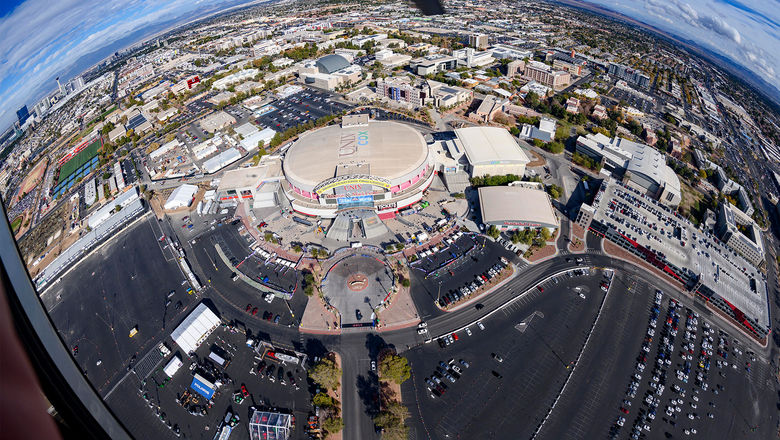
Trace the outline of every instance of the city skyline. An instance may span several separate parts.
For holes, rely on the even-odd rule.
[[[736,0],[693,0],[689,2],[678,0],[661,1],[657,0],[643,0],[636,2],[629,2],[621,0],[589,0],[585,3],[592,3],[641,21],[680,38],[691,40],[707,50],[726,57],[757,75],[769,84],[774,86],[774,90],[765,90],[766,93],[771,93],[777,102],[780,92],[776,85],[780,71],[780,54],[770,49],[780,47],[780,16],[775,5],[768,1],[750,2],[750,5]]]
[[[123,2],[121,10],[117,5],[94,1],[89,2],[65,1],[43,7],[43,0],[27,0],[1,11],[0,31],[5,37],[0,53],[0,97],[7,105],[0,115],[0,127],[6,128],[15,121],[15,111],[23,105],[32,106],[51,90],[54,78],[68,72],[72,74],[66,80],[91,66],[80,63],[81,59],[100,52],[99,60],[111,54],[117,42],[125,40],[128,34],[138,35],[138,41],[162,30],[159,25],[166,23],[171,26],[185,19],[193,19],[222,8],[250,2],[242,0],[222,0],[202,10],[197,8],[205,1],[142,2],[138,1]],[[749,6],[736,0],[720,0],[713,2],[703,0],[662,2],[657,0],[630,2],[592,0],[593,3],[666,30],[677,36],[695,41],[707,49],[726,57],[750,70],[770,84],[776,84],[780,70],[780,56],[765,48],[780,47],[780,18],[767,1]],[[780,89],[763,90],[778,99]],[[128,42],[124,46],[131,45],[139,41]]]
[[[44,96],[56,88],[55,78],[59,76],[63,84],[116,51],[136,43],[171,26],[218,11],[249,2],[245,0],[221,0],[213,2],[175,0],[170,2],[130,0],[119,4],[109,2],[65,0],[51,4],[42,0],[28,0],[11,5],[0,11],[4,14],[0,20],[0,32],[4,37],[0,50],[0,99],[6,103],[0,115],[0,126],[3,130],[16,121],[16,110],[26,104],[30,109]],[[135,41],[128,41],[127,36],[135,36]]]

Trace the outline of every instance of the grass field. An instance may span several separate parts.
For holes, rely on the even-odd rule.
[[[60,170],[58,182],[61,182],[80,167],[96,156],[101,145],[101,140],[99,138],[93,142],[63,165]]]
[[[18,216],[11,224],[12,230],[14,234],[18,231],[21,225],[23,220],[23,216]]]

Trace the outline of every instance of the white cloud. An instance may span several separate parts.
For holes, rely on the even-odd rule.
[[[730,0],[643,0],[639,2],[628,0],[621,0],[616,4],[602,0],[591,0],[630,16],[644,21],[683,38],[690,39],[713,51],[724,55],[752,70],[768,82],[776,86],[780,69],[780,38],[777,33],[778,29],[774,24],[780,22],[780,9],[773,0],[756,0],[749,2],[749,6]],[[774,91],[775,95],[780,95],[780,89]]]
[[[32,100],[38,93],[53,88],[47,84],[54,77],[74,66],[84,56],[108,46],[140,29],[150,25],[176,19],[194,11],[197,7],[189,0],[153,0],[149,1],[135,0],[112,1],[98,0],[27,0],[8,15],[0,19],[0,100],[6,104],[0,116],[0,128],[15,119],[14,110],[25,104],[32,105]],[[223,0],[210,3],[207,7],[210,12],[216,4],[223,3],[237,4],[241,0]]]

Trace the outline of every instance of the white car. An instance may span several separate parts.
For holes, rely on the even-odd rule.
[[[477,321],[477,325],[480,329],[481,330],[485,330],[485,329],[484,325],[480,322],[482,321]]]
[[[471,329],[467,327],[466,326],[465,331],[468,336],[471,336],[472,334],[471,330],[469,330]]]

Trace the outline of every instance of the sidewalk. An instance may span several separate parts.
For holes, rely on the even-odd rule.
[[[399,289],[397,293],[392,294],[388,300],[390,305],[377,313],[379,320],[378,332],[383,332],[415,326],[421,321],[418,313],[410,294],[410,288],[403,287],[399,283]],[[402,268],[400,275],[409,280],[409,268],[399,261],[388,261],[388,264],[392,267],[400,264]]]
[[[341,334],[341,329],[337,325],[340,321],[337,311],[332,308],[328,308],[320,297],[320,291],[316,287],[314,294],[308,298],[306,306],[300,321],[299,330],[304,333],[325,334],[329,334],[334,335]],[[316,283],[321,277],[319,266],[313,259],[306,259],[306,263],[298,266],[301,268],[306,268],[310,270],[314,276]]]

